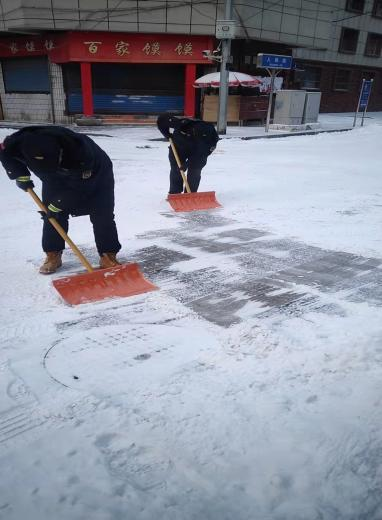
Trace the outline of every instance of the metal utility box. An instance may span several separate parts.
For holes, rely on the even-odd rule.
[[[235,20],[216,20],[215,35],[217,39],[234,39],[237,33],[238,29],[238,22]]]
[[[321,92],[306,92],[305,103],[302,122],[303,124],[308,123],[316,123],[318,119],[320,105],[321,97]]]
[[[304,110],[306,92],[301,90],[281,90],[276,93],[273,122],[275,124],[292,125],[301,124],[303,116]]]

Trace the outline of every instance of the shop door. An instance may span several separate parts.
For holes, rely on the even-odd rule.
[[[184,65],[160,64],[129,64],[93,63],[92,67],[93,101],[95,114],[156,114],[168,111],[176,113],[183,113],[184,101]],[[82,113],[82,100],[79,79],[79,66],[75,63],[66,68],[66,82],[69,113]],[[69,79],[70,71],[74,75]]]

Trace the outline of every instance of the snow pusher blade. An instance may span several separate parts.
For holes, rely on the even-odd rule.
[[[125,264],[105,269],[101,269],[62,278],[52,281],[54,286],[64,300],[71,305],[75,305],[93,302],[115,297],[127,297],[155,290],[158,288],[145,279],[136,263]]]
[[[222,206],[216,199],[215,192],[211,191],[212,192],[200,192],[177,194],[168,194],[167,200],[173,209],[177,212],[181,212],[203,210],[217,208]]]
[[[176,194],[168,194],[167,200],[175,211],[180,212],[203,210],[206,210],[221,207],[221,205],[217,200],[214,191],[206,192],[191,192],[185,172],[183,171],[181,162],[173,140],[169,138],[170,145],[174,156],[177,163],[180,174],[181,174],[186,191],[186,193]]]
[[[158,289],[155,285],[145,279],[139,269],[136,263],[118,265],[110,268],[95,270],[73,242],[59,223],[53,218],[48,218],[51,224],[70,247],[87,270],[87,273],[81,273],[52,281],[53,285],[67,303],[74,305],[102,300],[107,298],[132,296]],[[29,188],[28,192],[42,211],[47,212],[46,208],[33,189]]]

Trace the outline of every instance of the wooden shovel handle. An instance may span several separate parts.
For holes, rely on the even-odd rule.
[[[181,162],[175,146],[173,141],[170,137],[169,140],[172,150],[175,158],[180,172],[184,183],[186,188],[187,193],[191,193],[191,191],[185,174],[181,166]]]
[[[92,266],[69,237],[65,231],[55,218],[50,218],[48,219],[51,224],[65,241],[76,255],[87,270],[89,272],[93,272],[94,270]],[[28,188],[28,192],[34,200],[41,210],[47,213],[47,209],[36,193],[34,191],[32,188]]]

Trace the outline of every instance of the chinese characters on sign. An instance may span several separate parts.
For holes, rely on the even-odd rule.
[[[115,48],[117,55],[122,56],[130,54],[129,48],[130,44],[128,42],[120,41],[115,44]]]
[[[9,44],[9,49],[13,55],[14,54],[20,53],[22,54],[26,52],[37,52],[41,54],[44,47],[48,52],[55,48],[53,40],[45,40],[44,44],[40,41],[29,40],[27,41],[20,41],[18,42],[14,41]]]
[[[44,46],[47,51],[49,51],[53,49],[54,49],[54,42],[51,40],[45,40],[44,45]]]
[[[193,54],[192,49],[192,43],[190,42],[188,42],[183,44],[179,42],[175,49],[175,52],[179,55],[191,55]]]
[[[155,42],[151,43],[146,43],[143,48],[142,51],[147,55],[159,55],[161,54],[160,50],[160,46],[159,42]]]
[[[293,64],[293,60],[291,56],[276,55],[270,54],[265,54],[261,53],[257,55],[257,65],[259,68],[280,69],[291,69]]]
[[[28,41],[27,43],[26,41],[25,47],[28,52],[31,52],[36,51],[35,44],[33,41]]]
[[[95,33],[90,36],[83,33],[78,32],[68,35],[61,35],[54,37],[49,33],[39,36],[32,36],[3,38],[2,46],[4,55],[11,56],[49,55],[54,64],[69,61],[102,61],[139,63],[144,62],[167,62],[171,63],[180,62],[200,63],[203,59],[201,49],[207,48],[210,42],[198,37],[169,35],[163,36],[144,34],[140,35]]]
[[[161,47],[161,43],[157,41],[153,42],[146,42],[141,50],[146,56],[162,56]],[[186,42],[182,43],[180,41],[174,49],[173,47],[173,52],[180,56],[193,56],[193,46],[192,42]],[[131,54],[130,43],[122,40],[119,40],[114,45],[115,53],[121,57],[126,56]],[[88,45],[88,49],[89,53],[94,54],[98,53],[98,46],[103,44],[99,41],[93,41],[91,42],[82,42],[86,45]]]
[[[89,53],[94,54],[96,54],[98,50],[98,45],[100,45],[103,43],[101,42],[91,41],[93,42],[82,42],[86,45],[88,45],[88,49]]]
[[[33,52],[37,52],[41,54],[45,48],[46,51],[50,51],[55,48],[53,40],[45,40],[45,42],[39,41],[29,40],[27,41],[17,41],[19,42],[14,41],[10,42],[9,47],[12,54],[16,54],[19,53],[23,54]]]
[[[34,41],[26,41],[24,45],[25,50],[28,52],[34,52],[38,51],[38,47],[37,49],[36,44]],[[14,41],[10,43],[9,48],[12,54],[16,54],[20,51],[22,51],[22,48],[18,46],[18,43]]]
[[[146,56],[161,56],[161,43],[157,41],[153,42],[146,42],[141,50]],[[193,45],[191,42],[187,42],[181,43],[180,41],[173,50],[177,55],[182,56],[193,56]],[[112,45],[114,45],[115,52],[118,56],[123,57],[131,54],[132,52],[130,47],[130,43],[126,41],[121,40]],[[88,45],[88,49],[89,53],[94,54],[98,53],[98,46],[104,42],[97,41],[93,41],[91,42],[82,42],[86,45]]]

